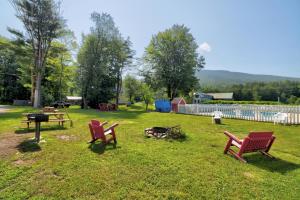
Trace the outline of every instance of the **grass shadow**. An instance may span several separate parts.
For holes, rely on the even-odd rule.
[[[187,141],[189,138],[184,132],[184,135],[182,135],[179,137],[172,138],[172,137],[165,138],[166,141],[171,142],[181,142],[179,143]]]
[[[15,134],[24,134],[31,133],[35,132],[35,128],[33,126],[31,129],[31,126],[28,130],[28,128],[22,128],[15,130]],[[68,128],[64,127],[57,125],[58,126],[41,127],[41,131],[48,131],[61,130],[65,130]]]
[[[229,124],[223,123],[219,124],[215,124],[213,125],[220,126],[225,126]]]
[[[10,106],[9,110],[7,112],[1,113],[0,117],[1,121],[3,118],[3,120],[16,119],[20,119],[21,121],[22,117],[22,113],[32,112],[36,111],[36,110],[30,107],[25,106],[27,107],[19,106],[21,107],[15,106]]]
[[[262,169],[272,172],[277,172],[283,174],[284,174],[291,171],[296,170],[300,168],[300,164],[298,164],[280,159],[278,158],[270,158],[257,153],[249,155],[245,156],[244,156],[247,160],[249,164],[253,165]]]
[[[122,148],[116,145],[118,144],[113,143],[105,144],[102,142],[96,142],[98,143],[94,142],[96,143],[91,143],[89,146],[90,150],[94,152],[95,153],[99,154],[103,154],[105,151],[110,150],[114,150],[118,148]]]
[[[41,149],[41,148],[37,142],[33,139],[27,139],[29,140],[25,140],[18,145],[17,148],[19,151],[23,153],[28,152],[33,152],[40,151]]]

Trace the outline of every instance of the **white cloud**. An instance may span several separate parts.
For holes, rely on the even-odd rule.
[[[207,53],[211,51],[211,46],[206,42],[202,43],[199,47],[199,49],[200,53]]]

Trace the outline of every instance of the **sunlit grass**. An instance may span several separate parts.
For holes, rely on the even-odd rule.
[[[69,109],[70,115],[75,124],[71,129],[67,123],[64,129],[57,129],[56,124],[43,125],[42,138],[43,142],[38,145],[31,142],[32,133],[24,134],[25,125],[20,123],[22,112],[31,111],[30,107],[17,107],[5,114],[0,114],[0,146],[3,138],[7,140],[22,137],[16,141],[16,150],[9,154],[0,156],[0,199],[24,199],[28,198],[43,199],[135,199],[299,199],[300,193],[300,127],[276,125],[269,123],[224,119],[222,125],[215,125],[211,123],[211,118],[207,117],[166,113],[146,112],[137,105],[130,108],[122,107],[121,111],[104,113],[96,110],[82,110],[77,107]],[[256,153],[246,155],[247,164],[242,163],[227,155],[222,154],[226,141],[223,130],[228,130],[243,138],[250,130],[270,130],[275,132],[276,140],[270,152],[277,159],[273,160]],[[91,119],[97,119],[111,123],[118,122],[117,135],[118,143],[116,147],[112,145],[104,146],[99,142],[91,146],[86,142],[90,139],[87,123]],[[174,141],[158,140],[144,137],[144,129],[153,126],[172,126],[177,124],[181,125],[188,138],[183,141]]]

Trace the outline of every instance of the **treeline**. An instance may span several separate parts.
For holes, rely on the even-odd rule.
[[[94,12],[91,16],[92,22],[93,20],[95,26],[91,27],[91,32],[83,37],[83,41],[78,54],[78,61],[79,65],[78,74],[79,89],[83,98],[83,107],[89,106],[97,109],[99,103],[105,103],[114,99],[116,104],[118,104],[120,91],[121,91],[123,69],[131,66],[131,64],[134,52],[131,48],[131,43],[129,38],[124,38],[119,31],[110,15],[105,13],[101,14]]]
[[[204,92],[234,92],[234,100],[241,101],[278,101],[278,99],[281,103],[296,104],[300,104],[300,82],[292,81],[279,81],[277,82],[271,82],[267,83],[261,82],[256,82],[243,84],[239,84],[226,86],[222,86],[218,88],[214,87],[203,87],[202,90]]]
[[[34,65],[32,57],[33,53],[28,42],[23,39],[21,34],[12,30],[10,31],[15,35],[15,39],[8,39],[0,36],[0,102],[5,103],[11,103],[15,99],[29,99],[33,102],[33,95],[35,86],[34,81],[35,76],[34,71]],[[53,41],[46,60],[41,83],[42,91],[41,97],[44,105],[48,105],[57,100],[64,99],[67,94],[72,94],[76,93],[75,76],[77,67],[68,48],[73,48],[73,45],[75,45],[73,33],[67,31],[64,36],[74,44],[67,44],[62,41]],[[68,47],[68,45],[72,45],[72,47]]]
[[[180,95],[186,95],[199,86],[199,83],[195,75],[196,70],[200,70],[204,65],[204,58],[198,55],[197,50],[198,46],[188,28],[182,25],[175,25],[168,29],[153,36],[149,44],[145,49],[145,54],[134,64],[140,67],[136,70],[141,78],[137,79],[135,76],[129,75],[125,77],[125,86],[122,80],[123,71],[133,67],[132,63],[134,52],[131,48],[131,43],[129,38],[124,38],[116,27],[112,17],[108,14],[100,14],[95,12],[90,16],[94,24],[89,34],[83,37],[83,41],[78,54],[79,71],[78,75],[81,94],[83,98],[83,107],[92,107],[96,108],[100,102],[114,101],[118,104],[120,95],[123,87],[130,103],[136,97],[144,101],[147,109],[149,104],[156,98],[165,98],[172,99]]]
[[[66,95],[80,95],[83,99],[82,108],[97,107],[99,103],[104,103],[113,101],[118,104],[122,92],[124,71],[134,67],[139,77],[131,76],[138,84],[135,96],[139,96],[147,105],[155,98],[165,98],[172,99],[178,96],[186,96],[199,88],[199,82],[195,75],[196,71],[204,67],[204,57],[200,56],[197,51],[198,45],[189,29],[183,25],[175,25],[154,35],[145,49],[145,53],[141,58],[135,59],[130,39],[123,36],[120,32],[109,14],[93,12],[90,17],[94,24],[88,34],[82,36],[82,42],[77,50],[75,43],[75,39],[71,31],[67,30],[66,22],[59,11],[59,3],[53,0],[10,0],[16,11],[16,15],[25,27],[25,35],[20,31],[10,29],[14,39],[1,38],[0,49],[0,74],[1,78],[0,87],[0,102],[11,102],[15,99],[31,99],[34,107],[48,105],[54,101],[63,100]]]

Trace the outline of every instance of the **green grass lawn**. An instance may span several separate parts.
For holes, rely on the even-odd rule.
[[[82,110],[76,107],[69,109],[70,115],[74,122],[74,127],[70,128],[67,123],[64,129],[60,129],[54,124],[43,124],[42,141],[38,146],[30,141],[34,133],[25,133],[25,125],[20,123],[22,112],[31,111],[30,107],[15,107],[8,113],[0,114],[0,169],[0,199],[300,199],[300,127],[276,125],[269,123],[224,119],[222,125],[212,125],[210,117],[197,116],[167,113],[145,112],[137,107],[116,112],[105,113],[94,110]],[[249,131],[270,130],[275,132],[276,140],[270,152],[276,159],[267,158],[258,153],[245,155],[248,163],[242,163],[231,156],[222,154],[227,138],[223,135],[224,130],[228,130],[243,138]],[[104,146],[99,142],[92,146],[86,143],[91,139],[87,124],[90,119],[106,120],[112,123],[117,121],[120,125],[116,128],[118,143],[115,149],[113,145]],[[174,141],[160,140],[144,137],[144,129],[153,126],[170,126],[180,124],[187,137],[185,141]]]

